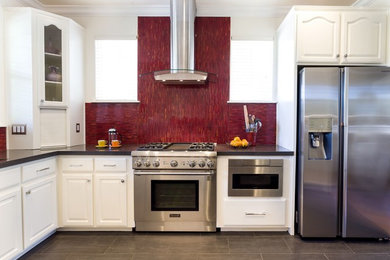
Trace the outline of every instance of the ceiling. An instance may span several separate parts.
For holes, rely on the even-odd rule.
[[[169,16],[169,6],[170,0],[0,0],[8,3],[15,2],[25,6],[29,6],[45,10],[50,12],[62,14],[127,14],[142,16]],[[317,5],[340,6],[363,5],[369,5],[376,1],[383,2],[390,2],[390,0],[196,0],[197,12],[197,16],[247,16],[270,17],[280,18],[285,16],[292,6],[297,5]]]

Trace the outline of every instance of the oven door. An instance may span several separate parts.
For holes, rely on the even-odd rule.
[[[190,174],[164,171],[153,172],[139,171],[135,171],[134,183],[135,191],[135,219],[137,231],[216,231],[216,198],[215,191],[216,187],[215,180],[215,175],[213,171],[207,172],[191,172]]]
[[[262,197],[278,197],[282,196],[283,188],[283,167],[262,167],[233,167],[229,168],[228,189],[228,196],[239,196]]]

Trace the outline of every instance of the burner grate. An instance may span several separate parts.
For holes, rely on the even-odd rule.
[[[137,148],[137,150],[142,151],[161,151],[166,149],[173,143],[150,143],[143,145]]]

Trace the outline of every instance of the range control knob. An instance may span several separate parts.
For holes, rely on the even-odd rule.
[[[135,163],[136,168],[137,167],[141,167],[142,165],[142,164],[141,160],[137,160]]]
[[[190,161],[189,160],[188,165],[192,168],[196,166],[196,162],[194,161]]]
[[[213,168],[215,165],[213,161],[208,161],[207,164],[208,168]]]
[[[178,162],[176,160],[172,160],[170,163],[171,167],[177,167],[178,166]]]
[[[156,160],[156,161],[153,162],[153,166],[155,167],[159,167],[160,166],[160,162]]]
[[[152,164],[149,163],[151,162],[147,160],[147,161],[144,162],[144,166],[147,167],[148,167]]]
[[[203,168],[203,166],[204,168],[206,164],[205,161],[201,160],[203,161],[199,161],[198,163],[199,167]]]

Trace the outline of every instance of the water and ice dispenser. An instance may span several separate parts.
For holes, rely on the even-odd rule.
[[[332,118],[308,118],[308,160],[332,160],[332,155],[331,153],[332,149]]]

